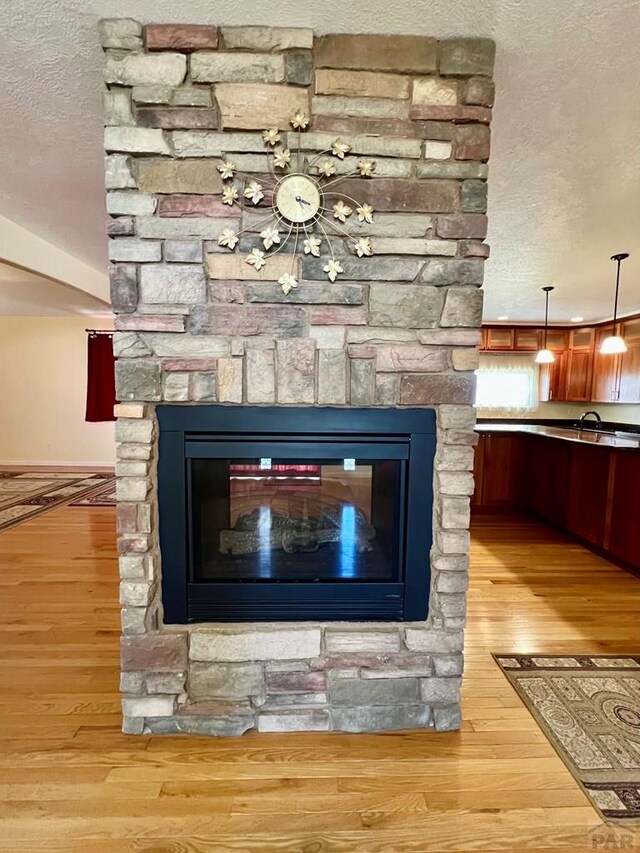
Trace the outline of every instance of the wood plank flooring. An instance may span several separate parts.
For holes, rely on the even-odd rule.
[[[546,527],[521,519],[480,518],[474,527],[463,732],[459,733],[246,735],[238,739],[123,736],[119,731],[117,574],[113,508],[62,507],[0,535],[0,637],[3,689],[0,693],[0,851],[15,853],[302,853],[432,853],[526,851],[640,850],[640,840],[628,831],[606,829],[490,657],[490,652],[640,652],[640,581]]]

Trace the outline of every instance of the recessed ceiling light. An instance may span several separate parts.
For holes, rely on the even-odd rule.
[[[571,322],[582,322],[584,319],[585,318],[581,316],[571,317]]]
[[[497,320],[500,321],[504,321],[509,319],[510,318],[506,315],[500,315],[502,316],[498,316]]]

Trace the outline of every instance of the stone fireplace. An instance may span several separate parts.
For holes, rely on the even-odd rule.
[[[469,548],[469,496],[473,489],[473,390],[481,316],[487,186],[494,45],[484,38],[438,40],[420,36],[317,35],[306,29],[142,24],[128,19],[104,21],[106,182],[118,404],[117,516],[121,582],[123,731],[223,735],[257,731],[367,731],[424,727],[458,729]],[[342,275],[328,282],[323,259],[287,252],[259,271],[244,262],[262,227],[257,212],[224,203],[220,165],[226,158],[256,178],[267,170],[263,129],[278,127],[284,134],[298,109],[311,114],[303,148],[311,158],[340,136],[352,146],[346,161],[373,156],[376,171],[358,184],[358,199],[374,207],[373,223],[347,223],[348,234],[369,234],[373,255],[357,259],[341,248]],[[217,241],[226,228],[243,232],[241,251],[232,254]],[[295,267],[299,286],[285,295],[280,283],[285,263]]]

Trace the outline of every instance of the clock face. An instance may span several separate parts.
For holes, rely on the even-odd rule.
[[[275,194],[275,207],[280,214],[291,223],[305,223],[315,218],[321,206],[321,193],[318,185],[314,179],[302,174],[292,174],[283,178],[278,185]]]

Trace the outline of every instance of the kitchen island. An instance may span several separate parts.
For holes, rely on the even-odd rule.
[[[568,532],[618,564],[635,572],[640,572],[640,436],[636,433],[608,434],[557,426],[512,423],[480,423],[475,427],[479,436],[474,469],[476,487],[472,503],[474,511],[514,511],[530,513]]]

